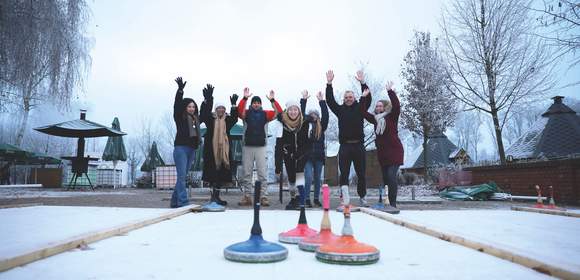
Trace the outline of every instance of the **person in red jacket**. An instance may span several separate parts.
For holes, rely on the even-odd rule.
[[[370,91],[366,84],[361,84],[363,93],[362,102],[365,106],[361,106],[363,115],[366,120],[374,125],[374,132],[376,135],[375,143],[377,148],[378,159],[382,169],[384,184],[388,186],[388,197],[391,206],[396,208],[396,202],[398,186],[397,183],[397,175],[399,167],[403,164],[403,160],[404,152],[402,144],[398,136],[398,123],[400,112],[400,103],[393,86],[393,82],[388,82],[386,87],[390,101],[384,100],[377,101],[373,114],[363,109],[369,106],[370,100]]]
[[[278,103],[274,98],[275,94],[272,89],[267,97],[275,110],[263,110],[260,97],[256,96],[252,97],[250,105],[248,109],[246,109],[247,100],[252,96],[249,89],[245,87],[243,98],[239,103],[237,108],[239,117],[244,121],[244,143],[242,159],[243,173],[242,185],[243,187],[243,196],[238,205],[243,206],[249,206],[253,205],[250,195],[253,184],[252,180],[253,174],[254,162],[257,170],[258,179],[262,185],[260,202],[262,206],[269,206],[267,195],[266,151],[267,124],[276,118],[277,114],[281,113],[282,109]]]

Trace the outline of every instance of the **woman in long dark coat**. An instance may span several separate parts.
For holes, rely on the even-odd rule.
[[[396,201],[398,188],[397,181],[397,175],[399,167],[403,164],[404,150],[401,142],[398,136],[398,121],[401,109],[399,100],[393,88],[393,82],[388,82],[386,87],[390,101],[384,100],[377,101],[375,108],[374,113],[370,113],[364,109],[362,112],[366,120],[374,125],[376,138],[375,142],[377,149],[378,160],[382,169],[384,184],[388,186],[388,195],[390,206],[396,207]],[[362,101],[367,107],[370,100],[370,91],[366,85],[362,85],[363,94]]]
[[[212,114],[213,102],[213,86],[208,84],[203,91],[204,99],[203,103],[201,104],[200,119],[206,126],[206,132],[204,138],[203,161],[203,171],[202,180],[209,183],[212,190],[212,200],[221,205],[227,205],[227,202],[220,199],[219,194],[219,187],[232,181],[232,160],[233,156],[231,147],[232,146],[230,129],[237,123],[238,117],[236,102],[239,97],[234,93],[230,98],[231,104],[230,115],[226,114],[226,109],[224,104],[216,104],[215,110]]]

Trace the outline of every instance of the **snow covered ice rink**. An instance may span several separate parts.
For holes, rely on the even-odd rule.
[[[381,258],[377,264],[362,266],[346,266],[326,264],[316,261],[314,254],[301,251],[294,245],[285,245],[289,250],[288,260],[271,264],[246,264],[229,262],[223,258],[223,249],[230,244],[249,238],[252,216],[252,210],[230,210],[223,213],[190,213],[118,236],[90,244],[88,250],[76,249],[0,273],[0,279],[188,279],[205,277],[247,279],[253,278],[286,279],[300,277],[338,279],[406,279],[414,278],[433,279],[540,279],[548,276],[514,263],[398,226],[363,213],[352,213],[352,222],[357,240],[377,246],[381,251]],[[580,258],[578,236],[580,219],[511,211],[406,211],[396,217],[435,225],[442,229],[452,229],[473,238],[488,238],[490,242],[510,244],[517,251],[558,255],[569,260],[567,265],[577,269]],[[3,258],[9,253],[17,252],[84,232],[107,228],[122,223],[160,213],[169,209],[135,209],[80,207],[46,207],[0,209],[0,223],[10,226],[9,235],[4,229],[0,235]],[[298,211],[261,211],[261,223],[266,240],[277,241],[278,233],[293,228],[298,220]],[[310,227],[319,228],[322,211],[306,211]],[[339,233],[344,219],[340,213],[330,212],[334,233]],[[543,231],[549,225],[555,225],[558,229]],[[549,237],[557,240],[537,244]],[[5,245],[14,244],[10,250],[5,250]],[[449,221],[461,221],[459,226]],[[530,249],[531,244],[538,247]]]

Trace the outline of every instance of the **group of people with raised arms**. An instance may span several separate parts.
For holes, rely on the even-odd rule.
[[[306,207],[321,207],[319,197],[322,181],[322,171],[325,160],[325,134],[329,120],[329,109],[337,116],[340,146],[338,156],[340,176],[340,185],[349,185],[350,167],[352,163],[357,176],[357,190],[361,206],[366,206],[366,180],[365,176],[366,162],[364,126],[364,119],[374,125],[374,129],[378,160],[381,166],[384,184],[388,186],[388,199],[391,207],[396,207],[398,169],[403,163],[403,147],[398,136],[398,122],[400,111],[400,104],[391,81],[386,84],[389,100],[384,99],[378,100],[372,113],[368,111],[372,101],[370,91],[364,80],[364,72],[358,71],[355,76],[361,86],[362,95],[357,102],[353,90],[344,91],[342,105],[336,102],[332,85],[334,73],[329,70],[326,74],[326,87],[325,94],[319,91],[316,96],[320,110],[312,109],[307,112],[306,107],[310,94],[305,89],[299,102],[293,101],[287,102],[284,111],[276,100],[274,91],[270,91],[267,97],[273,109],[269,110],[262,109],[262,99],[258,96],[252,96],[248,88],[243,89],[243,98],[236,104],[239,97],[234,93],[230,98],[230,114],[227,114],[225,104],[214,101],[213,96],[214,87],[209,84],[202,90],[204,99],[199,112],[194,99],[182,97],[186,83],[180,76],[175,80],[178,86],[174,106],[174,119],[177,128],[173,154],[177,172],[177,181],[171,200],[171,207],[179,207],[189,204],[186,189],[186,177],[201,141],[200,126],[203,122],[206,127],[203,151],[203,171],[202,180],[208,183],[212,189],[212,199],[222,205],[228,204],[219,197],[219,187],[232,181],[231,146],[230,129],[236,124],[239,118],[243,120],[244,126],[242,161],[243,174],[241,182],[243,194],[238,206],[252,206],[251,192],[254,167],[261,185],[267,186],[267,167],[266,158],[267,126],[270,121],[278,121],[283,129],[276,138],[275,157],[275,172],[279,177],[284,166],[286,169],[291,199],[286,206],[287,210],[299,209],[297,186],[304,185],[306,196]],[[267,188],[263,187],[260,196],[261,206],[269,206]],[[310,199],[310,189],[314,185],[313,200]],[[251,102],[247,108],[248,98]]]

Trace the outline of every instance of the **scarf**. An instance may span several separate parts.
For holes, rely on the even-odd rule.
[[[199,133],[199,130],[198,121],[197,117],[193,116],[189,114],[185,114],[187,115],[187,120],[189,132],[189,137],[198,137]]]
[[[220,118],[220,117],[215,116],[214,124],[214,128],[212,141],[212,145],[215,163],[216,169],[220,169],[223,164],[229,170],[229,140],[228,138],[225,117],[225,115]]]
[[[299,114],[299,117],[292,121],[288,115],[287,111],[282,112],[282,121],[284,125],[284,129],[290,132],[296,132],[300,130],[303,122],[303,118],[302,114]]]
[[[377,123],[375,130],[375,133],[378,135],[382,135],[386,130],[386,118],[385,118],[388,113],[389,112],[384,112],[382,113],[376,114],[374,117]]]
[[[319,140],[321,136],[322,130],[320,119],[318,119],[314,122],[311,122],[309,128],[309,132],[308,134],[311,139]]]

